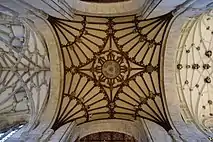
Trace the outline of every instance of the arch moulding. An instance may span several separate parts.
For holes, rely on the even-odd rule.
[[[102,120],[94,121],[82,124],[75,128],[73,135],[71,135],[71,141],[76,141],[74,140],[78,138],[80,139],[86,136],[94,133],[110,131],[111,132],[117,132],[126,134],[132,136],[137,140],[140,142],[142,141],[147,142],[148,142],[148,139],[145,131],[144,130],[142,123],[139,121],[132,122],[130,121],[120,120],[116,120],[110,119],[112,120]]]

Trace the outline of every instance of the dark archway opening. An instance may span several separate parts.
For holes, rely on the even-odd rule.
[[[100,133],[96,133],[88,135],[84,137],[77,141],[82,142],[137,142],[137,141],[134,137],[123,133],[115,132],[98,132]]]

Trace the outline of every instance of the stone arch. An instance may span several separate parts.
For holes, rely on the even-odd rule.
[[[48,23],[45,19],[45,14],[39,11],[32,8],[31,9],[25,5],[21,5],[29,10],[28,13],[22,14],[16,12],[14,17],[3,14],[1,16],[2,19],[11,21],[15,19],[15,21],[20,21],[30,32],[24,32],[28,34],[25,42],[23,43],[23,47],[26,48],[33,46],[39,46],[39,48],[47,48],[48,52],[44,58],[49,60],[48,65],[49,65],[48,70],[50,72],[49,77],[51,76],[51,80],[47,81],[48,83],[48,87],[46,90],[46,96],[45,93],[44,88],[40,88],[42,92],[38,93],[43,95],[39,97],[30,99],[34,102],[28,103],[33,107],[36,101],[42,101],[39,106],[39,110],[37,110],[38,106],[32,109],[34,113],[30,114],[27,116],[30,120],[27,126],[25,126],[20,130],[14,134],[11,140],[20,139],[28,139],[29,133],[30,132],[31,137],[33,133],[36,133],[42,131],[41,133],[45,132],[51,126],[51,122],[54,121],[54,115],[57,111],[58,106],[57,105],[60,101],[60,86],[58,86],[58,81],[62,81],[62,73],[60,67],[62,65],[60,61],[60,54],[57,49],[57,40],[54,39],[54,34],[49,34],[53,32],[51,32],[51,27],[48,27]],[[27,85],[24,89],[28,89],[28,92],[32,94],[38,90],[29,90]],[[29,54],[22,53],[27,59]],[[29,38],[33,38],[35,42],[32,46],[32,40]],[[39,68],[34,68],[36,72],[40,71]],[[34,19],[34,21],[28,20],[32,18]],[[37,77],[40,79],[45,79],[42,77]],[[37,49],[38,55],[40,55],[40,53]],[[16,45],[14,45],[8,45],[12,47]],[[33,88],[33,83],[30,87]],[[41,64],[44,62],[38,62]]]
[[[61,92],[60,94],[61,89],[61,85],[57,84],[62,84],[63,78],[63,71],[61,68],[64,64],[60,61],[62,60],[61,53],[59,49],[59,44],[57,40],[54,32],[52,28],[47,19],[49,15],[47,14],[43,11],[35,7],[27,2],[21,0],[17,0],[17,1],[13,3],[17,4],[17,5],[22,8],[19,9],[26,9],[23,11],[15,9],[12,10],[16,15],[19,19],[21,19],[24,24],[30,28],[36,35],[36,37],[40,39],[43,45],[47,48],[50,67],[49,66],[51,73],[51,80],[50,84],[51,84],[49,91],[49,94],[51,94],[48,99],[48,103],[45,104],[45,107],[43,111],[40,115],[40,117],[41,117],[39,121],[51,121],[50,126],[53,118],[54,120],[54,115],[57,111],[58,107],[58,103],[60,102]],[[10,8],[6,7],[4,7],[8,9]]]
[[[95,15],[106,15],[110,16],[114,15],[132,14],[137,13],[143,17],[145,18],[149,16],[150,14],[154,9],[162,0],[142,0],[127,1],[112,3],[111,2],[107,3],[87,2],[80,0],[72,1],[60,0],[57,4],[53,2],[44,0],[41,0],[46,4],[50,6],[48,7],[58,7],[54,9],[56,10],[55,11],[60,14],[58,15],[69,19],[75,15],[75,13],[82,13],[86,15],[90,14]]]
[[[198,15],[198,11],[193,12],[189,10],[191,12],[186,12],[177,17],[177,18],[172,25],[171,30],[169,34],[168,40],[165,52],[164,67],[164,83],[167,102],[168,107],[171,119],[180,136],[181,137],[186,140],[202,139],[207,140],[205,135],[203,135],[199,129],[198,130],[192,122],[191,124],[191,117],[185,115],[185,119],[184,120],[181,114],[186,110],[186,105],[180,100],[180,96],[178,95],[178,91],[177,89],[179,86],[176,81],[176,74],[177,66],[176,55],[178,51],[179,53],[180,41],[180,37],[183,36],[184,32],[189,32],[189,28],[184,28],[182,27],[186,27],[186,21],[194,21]]]
[[[148,141],[148,138],[143,126],[143,125],[140,121],[130,122],[132,121],[118,120],[101,120],[92,122],[82,124],[77,127],[76,128],[72,136],[72,141],[76,141],[74,140],[78,138],[80,139],[88,135],[100,132],[114,132],[123,133],[132,136],[138,141],[144,141],[144,142]]]
[[[45,41],[38,31],[37,32],[35,27],[29,22],[27,18],[22,18],[18,17],[18,13],[4,7],[9,12],[1,13],[1,28],[0,39],[1,45],[0,49],[1,57],[0,69],[1,89],[0,94],[1,100],[0,104],[1,104],[0,110],[2,126],[1,129],[19,124],[25,123],[26,125],[20,130],[21,132],[29,130],[36,126],[48,100],[49,94],[50,80],[49,57],[48,52]]]

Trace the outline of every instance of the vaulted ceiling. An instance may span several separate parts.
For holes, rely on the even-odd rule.
[[[0,113],[0,117],[1,121],[10,121],[8,123],[12,123],[11,121],[28,121],[30,115],[31,120],[36,116],[41,109],[46,96],[49,92],[50,74],[48,53],[46,48],[42,44],[42,43],[38,37],[39,35],[33,31],[27,26],[23,24],[24,22],[19,20],[18,18],[14,20],[13,18],[8,15],[1,13],[5,17],[9,16],[6,22],[4,19],[0,19],[1,22],[0,27]]]
[[[177,78],[178,90],[180,97],[180,99],[183,104],[182,108],[187,108],[183,114],[186,120],[192,117],[195,122],[200,128],[208,131],[212,130],[213,102],[213,98],[212,94],[213,92],[212,79],[213,81],[212,74],[212,65],[213,67],[212,53],[213,31],[212,26],[213,22],[212,11],[204,13],[198,17],[190,20],[185,24],[182,30],[183,32],[182,37],[181,35],[177,56]]]
[[[77,14],[73,20],[60,19],[55,17],[49,16],[48,20],[51,24],[54,30],[60,44],[60,49],[63,55],[64,73],[64,82],[63,97],[57,119],[53,127],[55,129],[69,122],[75,121],[79,124],[102,119],[113,119],[134,120],[139,117],[152,121],[162,126],[167,130],[171,129],[168,119],[166,115],[166,110],[164,106],[162,82],[161,75],[162,57],[165,46],[162,45],[165,42],[168,25],[173,17],[171,13],[158,17],[144,20],[136,15],[130,15],[114,17],[87,16]]]
[[[63,66],[64,78],[62,82],[63,86],[62,97],[56,119],[52,127],[55,130],[63,125],[74,121],[79,125],[92,121],[107,119],[119,119],[131,121],[141,118],[154,122],[158,124],[168,131],[171,129],[167,112],[163,81],[163,68],[164,52],[171,21],[174,13],[169,11],[174,9],[174,5],[190,1],[167,1],[155,0],[133,1],[127,6],[128,2],[117,3],[113,3],[114,8],[110,3],[106,3],[100,8],[99,4],[80,1],[71,3],[71,1],[42,0],[41,2],[29,0],[16,0],[16,2],[3,2],[0,4],[10,5],[11,9],[21,3],[26,6],[27,2],[38,8],[43,10],[48,13],[48,21],[52,27],[63,58],[61,62]],[[5,115],[23,111],[29,114],[40,110],[45,96],[48,96],[50,83],[50,68],[48,54],[46,47],[39,34],[36,30],[25,26],[32,22],[26,19],[22,21],[13,21],[8,23],[2,20],[0,33],[1,40],[0,55],[0,97],[4,98],[0,100],[0,113]],[[211,86],[211,48],[210,50],[212,32],[208,15],[205,20],[191,21],[185,26],[191,29],[190,33],[185,34],[181,37],[180,48],[177,59],[177,79],[181,85],[179,89],[180,93],[189,109],[193,117],[198,118],[198,123],[206,125],[208,121],[202,122],[212,116],[212,100],[210,94],[212,91]],[[195,38],[194,35],[201,30],[205,30],[209,38],[205,39],[201,34]],[[192,10],[198,11],[207,6],[202,5],[199,0],[196,1],[198,6]],[[18,7],[16,10],[27,15],[25,9]],[[160,2],[165,7],[157,9],[153,12]],[[199,56],[200,58],[195,62],[194,56]],[[203,78],[198,81],[193,80],[198,77]],[[204,97],[200,94],[209,94]],[[166,11],[168,14],[160,15]],[[211,7],[211,3],[207,0],[209,2],[208,7]],[[210,48],[205,48],[207,43]],[[138,8],[142,9],[135,13]],[[164,11],[166,6],[170,7]],[[158,15],[156,18],[152,15]],[[202,103],[196,100],[202,100]],[[183,5],[179,5],[177,9]]]

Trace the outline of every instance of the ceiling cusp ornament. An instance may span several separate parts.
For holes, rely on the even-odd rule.
[[[161,16],[149,19],[144,19],[136,14],[120,16],[89,16],[76,14],[74,19],[70,20],[49,16],[48,20],[52,26],[58,39],[63,58],[64,69],[63,94],[58,114],[55,122],[52,127],[55,130],[67,123],[74,121],[79,125],[87,122],[99,120],[112,119],[117,119],[131,121],[141,118],[157,123],[167,131],[172,129],[168,119],[164,99],[164,94],[162,86],[162,57],[164,50],[164,44],[166,40],[168,28],[173,16],[173,11]]]
[[[212,30],[213,20],[212,11],[208,11],[196,17],[192,18],[183,26],[182,30],[182,34],[180,38],[178,52],[177,50],[176,65],[176,73],[177,89],[179,94],[180,100],[183,105],[183,116],[185,121],[194,123],[201,131],[208,135],[212,137],[212,127],[213,111],[212,113],[213,105],[213,95],[212,97],[213,90],[213,86],[212,79],[213,81],[212,72],[212,68],[213,62],[212,58],[213,34],[213,28]]]

